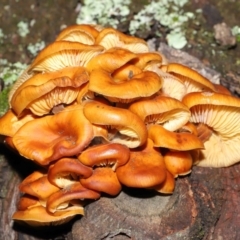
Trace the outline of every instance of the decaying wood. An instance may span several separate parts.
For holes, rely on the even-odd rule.
[[[43,239],[88,240],[112,239],[117,240],[138,239],[136,240],[159,239],[167,240],[176,239],[191,239],[198,240],[202,239],[206,240],[217,239],[240,239],[240,165],[236,165],[228,168],[218,169],[194,167],[192,172],[189,176],[178,178],[175,191],[173,195],[166,196],[155,193],[151,191],[125,188],[117,198],[111,198],[104,196],[99,200],[88,205],[85,210],[85,216],[68,224],[64,227],[52,227],[45,229],[33,229],[13,223],[11,219],[12,214],[15,210],[16,203],[20,196],[17,186],[22,178],[28,175],[36,166],[29,161],[22,158],[6,149],[5,145],[0,145],[0,213],[1,217],[0,232],[1,239],[12,240],[18,239],[31,240]],[[170,48],[161,43],[160,51],[164,53],[169,60],[173,62],[180,62],[196,69],[209,78],[217,83],[219,79],[219,75],[214,71],[205,67],[201,62],[185,53]]]

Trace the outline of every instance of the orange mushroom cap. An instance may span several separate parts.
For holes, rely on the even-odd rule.
[[[101,167],[106,166],[111,167],[114,171],[119,167],[123,165],[128,161],[130,154],[129,148],[121,144],[115,143],[106,143],[108,144],[104,144],[96,145],[85,150],[80,154],[78,158],[80,162],[87,166],[94,167]]]
[[[134,149],[131,149],[129,161],[124,165],[116,169],[117,176],[120,182],[124,185],[129,187],[144,188],[148,188],[152,187],[161,183],[165,180],[166,176],[166,169],[163,158],[160,152],[153,147],[153,143],[149,138],[146,143],[142,146]]]
[[[116,174],[111,168],[107,167],[97,167],[99,168],[95,168],[92,175],[88,178],[84,179],[80,179],[80,183],[85,187],[92,190],[99,192],[103,192],[113,196],[115,196],[121,191],[122,187],[118,179]]]
[[[19,190],[24,193],[26,193],[39,199],[45,200],[46,199],[52,194],[60,190],[59,188],[53,185],[49,182],[46,174],[42,174],[39,172],[35,172],[33,173],[25,179],[22,182],[19,186]]]
[[[111,142],[124,144],[131,148],[133,148],[144,144],[147,138],[147,130],[145,125],[142,121],[137,115],[126,109],[119,108],[110,106],[105,104],[98,101],[88,101],[90,102],[85,102],[83,111],[86,117],[92,124],[108,126],[111,129],[115,128],[117,131],[111,140]]]
[[[14,112],[13,113],[12,109],[9,109],[0,119],[0,135],[2,135],[6,136],[13,137],[14,135],[19,129],[21,127],[26,123],[35,119],[37,118],[32,114],[30,113],[27,113],[23,116],[20,118],[18,118]]]
[[[27,194],[24,194],[20,199],[17,204],[17,210],[19,211],[23,211],[29,208],[35,207],[37,206],[41,206],[41,205],[38,198]]]
[[[145,71],[136,75],[132,76],[132,78],[128,81],[119,82],[115,82],[112,76],[108,72],[101,70],[96,70],[91,73],[89,83],[89,90],[104,96],[112,102],[130,102],[137,99],[141,97],[147,97],[151,96],[160,90],[162,85],[162,81],[160,77],[156,73],[149,71]]]
[[[91,58],[95,57],[95,56],[104,51],[104,47],[97,45],[88,45],[76,42],[64,41],[56,41],[49,45],[40,52],[32,63],[29,69],[28,68],[28,73],[35,72],[49,72],[56,71],[63,68],[71,66],[85,66]]]
[[[192,169],[193,162],[191,154],[187,151],[168,151],[164,156],[164,161],[167,169],[175,178],[179,175],[181,176],[189,174],[191,171],[191,167]]]
[[[95,41],[95,38],[98,36],[99,32],[96,28],[96,25],[84,24],[76,24],[67,27],[62,30],[58,36],[57,35],[56,41],[62,40],[79,42],[90,45],[90,40],[92,40],[93,41],[92,45]],[[78,32],[83,33],[84,33],[90,36],[88,37],[86,37],[87,42],[84,42],[82,38],[78,38],[78,35],[75,33],[80,33]],[[93,40],[92,39],[93,37]]]
[[[143,70],[151,70],[147,68],[151,65],[153,63],[159,65],[161,64],[162,60],[162,55],[158,52],[148,52],[144,53],[137,53],[136,55],[137,57],[131,61],[131,63]]]
[[[183,103],[191,110],[191,116],[190,121],[198,125],[198,133],[201,134],[201,139],[203,139],[205,148],[200,151],[198,166],[209,167],[227,167],[239,162],[240,126],[239,124],[240,116],[240,99],[226,94],[210,92],[199,92],[197,93],[188,93],[183,99]]]
[[[51,116],[46,116],[27,123],[19,129],[13,138],[14,145],[21,155],[27,158],[35,161],[42,165],[46,165],[52,161],[64,157],[77,155],[85,148],[89,145],[93,137],[93,131],[92,124],[84,117],[82,106],[78,105],[73,105],[65,108],[63,111]]]
[[[81,199],[92,199],[96,200],[100,197],[100,193],[83,187],[80,183],[75,183],[53,194],[48,198],[46,207],[47,209],[50,213],[54,213],[57,211],[67,209],[71,209],[71,202],[72,200]],[[73,209],[75,208],[73,205]]]
[[[184,132],[181,133],[173,132],[167,130],[160,125],[150,125],[148,129],[148,137],[153,141],[154,145],[154,147],[159,147],[171,149],[173,150],[184,151],[196,149],[203,149],[204,147],[203,143],[198,138],[198,137],[190,133]]]
[[[88,72],[92,72],[94,70],[103,70],[109,73],[111,73],[115,70],[121,67],[128,62],[133,59],[136,58],[136,54],[135,54],[128,50],[120,48],[112,48],[100,54],[91,59],[86,65],[86,68]]]
[[[77,25],[77,24],[64,28],[57,37],[55,41],[63,41],[61,40],[67,41],[78,42],[89,45],[93,45],[95,43],[95,39],[97,36],[99,32],[93,25],[81,24]]]
[[[126,35],[112,28],[106,28],[99,32],[99,34],[96,39],[96,44],[102,45],[105,49],[109,49],[114,47],[118,47],[122,48],[127,49],[135,53],[139,53],[148,52],[149,50],[147,43],[143,40],[142,39],[131,36]]]
[[[187,123],[190,117],[190,112],[188,108],[184,104],[177,100],[169,97],[159,96],[149,99],[142,99],[131,104],[128,109],[133,112],[137,114],[146,124],[159,124],[163,126],[166,130],[174,131],[178,129]]]
[[[32,226],[40,226],[55,225],[59,225],[65,223],[69,221],[78,214],[82,215],[85,213],[84,212],[83,208],[80,208],[71,210],[61,211],[57,212],[54,214],[49,213],[44,206],[37,206],[25,210],[23,211],[17,211],[12,215],[13,220],[18,221],[23,221]]]
[[[76,159],[72,158],[63,158],[59,160],[54,164],[49,167],[48,174],[48,180],[54,185],[61,188],[64,188],[74,183],[79,181],[79,178],[87,178],[91,176],[93,172],[91,168],[84,165]]]
[[[79,88],[90,79],[84,67],[67,67],[56,72],[44,73],[40,73],[35,75],[23,83],[15,92],[13,96],[11,101],[11,105],[15,112],[20,115],[25,108],[30,109],[34,114],[39,115],[43,115],[49,113],[52,108],[60,103],[69,104],[73,102],[76,99],[79,92]]]
[[[215,91],[215,88],[213,83],[212,83],[206,78],[200,74],[196,71],[188,67],[178,63],[169,63],[169,64],[161,66],[161,69],[175,76],[176,76],[182,80],[187,88],[187,93],[193,92],[210,91]]]
[[[173,175],[168,171],[167,170],[166,178],[162,183],[158,185],[153,187],[153,189],[160,193],[168,194],[172,194],[174,192],[175,184],[175,179]]]

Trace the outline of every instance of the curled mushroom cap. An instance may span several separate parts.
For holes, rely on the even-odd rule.
[[[175,184],[175,179],[173,175],[168,171],[167,172],[166,177],[164,181],[162,183],[158,185],[153,187],[153,189],[160,193],[168,194],[172,194],[174,192]]]
[[[174,98],[178,100],[182,100],[183,96],[186,95],[187,91],[187,89],[183,81],[175,76],[163,71],[157,66],[158,67],[152,67],[152,71],[156,72],[162,79],[163,84],[162,82],[161,94],[165,96],[170,96],[168,97]]]
[[[78,105],[73,105],[65,108],[63,111],[51,116],[46,116],[27,123],[19,129],[13,138],[14,145],[21,155],[27,158],[35,161],[42,165],[46,165],[52,161],[62,157],[73,156],[80,153],[85,148],[89,145],[93,137],[93,131],[92,124],[84,117],[82,106]]]
[[[144,53],[140,53],[136,54],[137,57],[130,62],[135,65],[135,66],[145,70],[152,70],[148,67],[151,66],[153,63],[159,65],[162,63],[162,55],[158,52],[148,52]]]
[[[171,63],[166,65],[161,66],[161,69],[175,76],[176,76],[182,80],[187,88],[187,93],[194,92],[211,91],[215,91],[215,88],[213,84],[206,78],[200,74],[196,71],[188,67],[181,64],[175,63]]]
[[[16,90],[26,81],[35,74],[32,73],[28,73],[30,66],[28,66],[18,78],[12,86],[8,96],[8,101],[11,108],[11,105],[10,105],[12,97]]]
[[[56,41],[49,45],[40,52],[32,63],[29,69],[28,68],[28,73],[35,72],[47,72],[56,71],[63,68],[70,66],[85,66],[90,59],[95,56],[104,51],[104,47],[97,45],[88,45],[76,42],[62,41]]]
[[[11,105],[15,112],[20,115],[25,108],[30,109],[34,114],[39,115],[43,115],[49,113],[52,108],[57,105],[62,103],[66,104],[70,104],[76,99],[79,92],[79,87],[88,82],[89,78],[87,73],[83,67],[68,67],[55,72],[45,73],[40,73],[35,75],[23,83],[15,92],[13,96],[11,101]]]
[[[90,101],[85,103],[83,111],[86,117],[92,124],[99,125],[103,125],[107,127],[110,131],[113,130],[117,133],[112,132],[113,136],[110,142],[120,143],[129,147],[134,148],[143,144],[144,144],[147,138],[147,130],[145,125],[141,119],[137,115],[126,109],[110,106],[106,104],[102,103],[98,101]]]
[[[46,174],[42,174],[39,172],[35,172],[33,173],[25,179],[22,182],[19,186],[19,190],[24,193],[26,193],[39,199],[45,200],[46,199],[52,194],[60,190],[59,188],[53,185],[49,182]]]
[[[165,180],[166,176],[166,169],[163,158],[160,152],[153,147],[153,143],[149,138],[146,143],[142,146],[134,149],[131,149],[129,161],[124,165],[116,169],[117,176],[120,182],[124,185],[129,187],[144,188],[148,188],[152,187],[161,183]]]
[[[102,70],[96,70],[91,73],[89,83],[89,90],[97,93],[102,95],[108,99],[113,102],[130,102],[137,99],[141,97],[147,97],[151,96],[160,90],[162,85],[162,81],[160,77],[156,73],[149,71],[145,71],[133,76],[129,81],[119,82],[115,82],[113,77],[107,72]]]
[[[41,205],[38,198],[30,195],[28,194],[24,194],[20,199],[17,204],[17,210],[19,211],[23,211],[29,208],[35,207],[37,206],[41,206]]]
[[[204,147],[203,143],[202,142],[198,137],[193,134],[185,132],[180,133],[168,131],[160,125],[150,125],[148,129],[148,136],[153,142],[155,147],[159,147],[171,149],[173,150],[184,151],[196,149],[203,149]]]
[[[112,72],[111,76],[113,77],[115,83],[116,82],[120,82],[127,81],[131,80],[134,75],[138,75],[138,74],[142,73],[142,70],[138,67],[130,63],[126,63],[126,64],[116,70]]]
[[[30,208],[22,211],[17,211],[12,215],[13,220],[18,221],[22,221],[32,226],[40,226],[55,225],[59,225],[65,223],[69,221],[78,214],[82,215],[85,213],[84,212],[83,208],[80,208],[71,210],[61,211],[54,214],[49,213],[44,206],[38,206]]]
[[[232,165],[239,162],[239,149],[240,137],[239,139],[240,127],[239,123],[240,115],[240,101],[238,98],[224,94],[204,92],[202,93],[191,93],[185,96],[182,102],[187,105],[191,112],[191,116],[190,121],[197,125],[198,132],[204,144],[205,149],[201,150],[198,166],[214,167],[224,167]]]
[[[60,41],[63,40],[67,41],[78,42],[89,45],[93,45],[95,43],[95,39],[97,36],[99,32],[98,29],[97,31],[93,25],[82,24],[78,24],[80,25],[74,25],[67,27],[61,31],[61,33],[57,36],[56,41]]]
[[[14,112],[10,108],[0,119],[0,135],[2,135],[12,137],[18,130],[18,129],[26,123],[33,120],[33,119],[37,119],[36,118],[33,114],[29,113],[25,115],[20,118],[18,118]]]
[[[190,173],[192,168],[193,162],[191,154],[187,151],[168,151],[164,156],[164,161],[167,169],[175,178],[179,176],[177,175],[183,176],[181,175],[186,175]]]
[[[94,167],[111,167],[114,171],[120,166],[124,165],[128,161],[130,153],[129,148],[121,144],[115,143],[106,143],[108,144],[104,144],[96,145],[85,150],[80,154],[78,158],[80,162],[87,166]]]
[[[98,36],[99,32],[98,27],[97,25],[87,24],[76,24],[67,27],[63,29],[57,37],[56,40],[59,40],[65,38],[67,36],[71,35],[73,33],[78,32],[78,31],[87,33],[91,35],[95,38]]]
[[[72,158],[63,158],[59,160],[54,164],[49,167],[48,174],[48,180],[57,187],[64,188],[74,183],[79,181],[79,178],[87,178],[91,176],[92,174],[92,168],[88,167],[84,165],[76,159]]]
[[[100,197],[100,193],[83,187],[80,183],[75,183],[53,194],[48,198],[46,207],[47,209],[50,213],[54,213],[57,211],[66,209],[76,208],[75,206],[71,207],[71,202],[72,200],[81,199],[91,199],[95,200],[99,198]]]
[[[80,183],[85,187],[88,189],[90,189],[99,192],[103,192],[113,196],[116,196],[120,192],[122,188],[120,183],[115,172],[110,168],[108,167],[97,167],[99,168],[95,168],[92,175],[88,178],[84,179],[80,179]]]
[[[162,96],[158,96],[151,99],[144,99],[137,101],[133,103],[129,106],[129,110],[135,113],[147,124],[159,124],[163,126],[166,130],[174,131],[178,129],[187,123],[190,117],[190,112],[188,108],[178,100],[171,98]]]
[[[112,48],[100,54],[91,59],[86,65],[86,67],[87,71],[91,72],[94,70],[103,70],[107,72],[111,73],[115,70],[119,68],[128,62],[136,57],[136,54],[135,54],[128,50],[120,48]]]
[[[149,50],[147,43],[143,40],[142,39],[131,36],[126,35],[112,28],[106,28],[99,32],[99,34],[96,39],[96,44],[102,45],[105,49],[109,49],[114,47],[118,47],[127,49],[135,53],[139,53],[148,52]]]

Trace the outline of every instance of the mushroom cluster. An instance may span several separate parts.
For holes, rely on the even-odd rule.
[[[77,214],[84,215],[84,205],[99,198],[104,194],[114,196],[118,195],[123,186],[146,189],[166,194],[173,194],[176,178],[190,173],[193,165],[213,167],[223,167],[232,165],[239,161],[240,125],[240,100],[233,96],[223,87],[214,84],[194,70],[181,64],[171,63],[159,52],[150,52],[147,43],[143,40],[132,36],[128,36],[112,28],[106,28],[96,25],[81,25],[69,26],[59,34],[55,41],[42,50],[31,64],[18,79],[9,95],[10,109],[0,119],[0,134],[5,136],[5,143],[25,157],[44,167],[45,171],[35,171],[18,186],[22,194],[12,219],[26,222],[32,225],[60,224],[69,220]]]

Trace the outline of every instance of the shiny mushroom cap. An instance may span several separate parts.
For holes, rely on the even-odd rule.
[[[89,83],[89,90],[90,90],[103,96],[108,99],[112,102],[123,102],[127,103],[142,97],[147,97],[151,96],[160,90],[162,83],[161,79],[156,73],[149,71],[145,71],[133,76],[127,81],[119,82],[115,82],[113,77],[107,72],[102,70],[96,70],[91,73]]]
[[[163,126],[166,130],[174,131],[178,129],[187,123],[190,117],[190,112],[188,108],[184,104],[177,100],[169,97],[159,96],[149,99],[144,99],[137,101],[133,103],[129,106],[129,110],[133,112],[139,116],[147,125],[154,124],[159,124]]]
[[[137,115],[126,109],[110,106],[106,104],[102,103],[98,101],[89,101],[85,102],[83,112],[87,119],[93,124],[106,126],[113,137],[110,138],[111,142],[115,143],[119,143],[127,146],[130,148],[134,148],[143,144],[144,144],[147,138],[147,130],[145,125],[141,119]]]
[[[198,165],[206,167],[226,167],[239,162],[240,126],[239,124],[240,116],[240,101],[238,98],[224,94],[209,92],[205,92],[201,93],[190,93],[184,97],[183,102],[186,106],[188,106],[191,112],[191,116],[190,121],[194,123],[198,126],[198,130],[204,144],[205,149],[201,150]]]
[[[73,105],[67,107],[62,111],[54,115],[47,116],[28,122],[19,129],[13,137],[13,141],[14,145],[21,155],[27,158],[35,161],[42,165],[46,165],[50,162],[57,159],[78,154],[89,145],[93,137],[93,131],[92,124],[88,121],[84,115],[82,106],[78,105]]]
[[[86,64],[86,68],[88,72],[92,72],[94,70],[103,70],[109,73],[111,73],[115,70],[121,67],[128,62],[133,59],[136,58],[136,54],[135,54],[128,50],[120,48],[115,47],[108,50],[98,55],[93,58]]]
[[[49,113],[53,107],[59,104],[69,104],[73,102],[77,97],[81,87],[84,83],[88,82],[89,78],[88,74],[83,67],[68,67],[62,69],[55,72],[45,73],[40,73],[35,75],[23,83],[15,92],[12,97],[11,101],[11,105],[14,111],[19,115],[21,114],[24,109],[28,108],[35,114],[39,116]]]
[[[86,178],[90,177],[93,173],[92,168],[88,167],[84,165],[76,159],[72,158],[63,158],[59,160],[54,164],[49,167],[48,174],[48,180],[54,185],[61,188],[65,188],[74,183],[78,182],[80,178]]]
[[[181,133],[176,132],[172,132],[167,130],[160,125],[150,125],[148,129],[148,137],[153,141],[154,145],[154,147],[159,147],[164,148],[181,151],[184,151],[196,149],[203,149],[204,147],[203,143],[198,137],[193,134],[186,132],[179,132]]]
[[[93,168],[94,167],[110,167],[114,171],[119,167],[127,163],[128,159],[129,161],[130,150],[124,145],[116,143],[106,143],[108,144],[103,144],[97,145],[90,147],[82,152],[78,157],[79,161],[85,165]]]
[[[106,28],[99,32],[99,34],[96,39],[96,44],[102,45],[105,49],[109,49],[114,47],[118,47],[130,50],[134,53],[138,53],[149,52],[149,49],[147,43],[143,40],[142,39],[131,36],[129,36],[118,31],[112,28]]]
[[[95,39],[97,36],[99,32],[94,26],[95,25],[80,24],[78,25],[74,25],[67,27],[61,31],[61,33],[57,36],[56,41],[60,41],[64,40],[67,41],[78,42],[89,45],[93,45],[95,43]]]
[[[16,132],[26,123],[35,119],[36,119],[36,115],[35,117],[32,113],[27,113],[23,116],[20,118],[18,118],[14,112],[13,113],[12,109],[9,109],[0,119],[0,135],[2,135],[6,136],[13,137]]]
[[[104,47],[97,45],[88,45],[76,42],[64,41],[56,41],[49,45],[40,52],[32,63],[28,71],[29,75],[33,72],[47,72],[56,71],[63,68],[71,66],[85,66],[91,58],[95,56],[104,51]]]
[[[73,209],[74,210],[69,210],[58,212],[55,214],[49,213],[44,206],[37,206],[35,207],[29,208],[23,211],[20,210],[15,212],[12,217],[13,220],[27,223],[28,225],[35,226],[59,225],[65,223],[66,223],[72,219],[79,214],[83,216],[84,212],[83,208]]]
[[[194,92],[211,91],[215,91],[215,88],[213,83],[212,83],[206,78],[200,74],[196,71],[188,67],[181,64],[175,63],[171,63],[166,65],[161,66],[161,69],[181,79],[184,83],[187,89],[187,93]]]
[[[165,180],[166,176],[166,169],[163,158],[161,154],[158,150],[153,147],[153,143],[149,138],[146,143],[142,146],[131,150],[130,157],[129,161],[124,165],[116,169],[117,176],[120,182],[124,185],[129,187],[144,188],[148,188],[152,187],[161,183]]]

